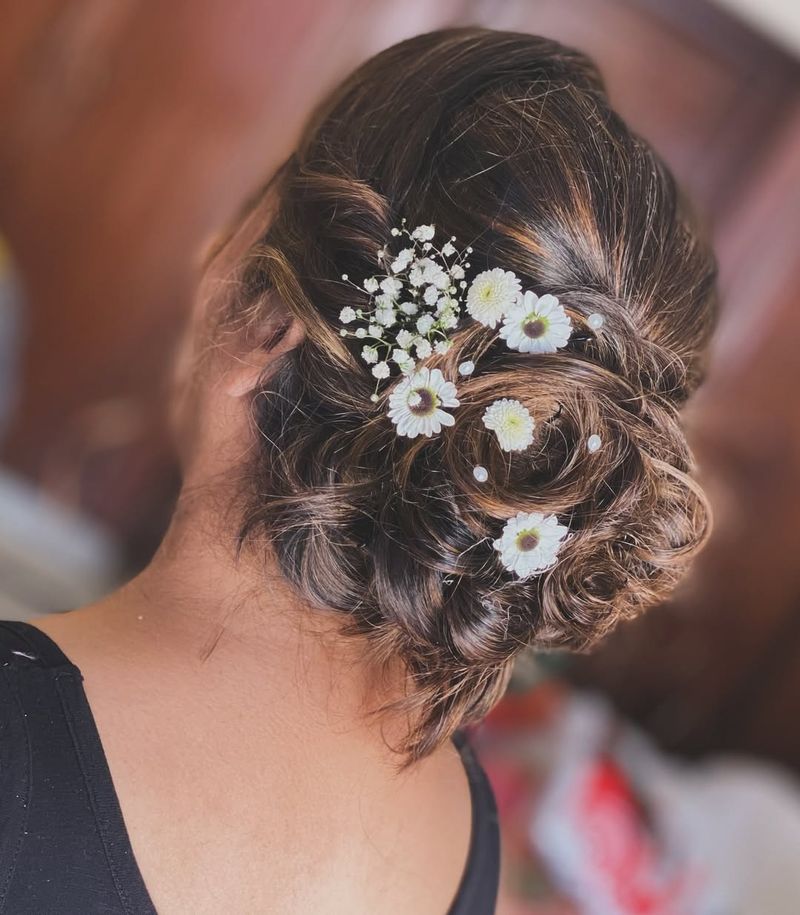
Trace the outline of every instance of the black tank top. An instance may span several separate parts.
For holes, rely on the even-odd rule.
[[[45,633],[23,622],[0,622],[0,913],[7,915],[156,915],[133,853],[99,735],[82,684],[82,675]],[[499,873],[499,837],[495,802],[485,776],[463,736],[456,740],[469,780],[472,803],[472,833],[465,871],[449,915],[491,915],[495,910]]]

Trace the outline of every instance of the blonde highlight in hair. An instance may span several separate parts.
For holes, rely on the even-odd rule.
[[[377,662],[403,662],[409,687],[396,706],[409,713],[409,735],[401,748],[410,761],[428,754],[464,723],[482,717],[502,695],[515,658],[529,646],[586,648],[618,622],[668,595],[708,533],[708,507],[696,482],[678,411],[700,380],[715,308],[714,260],[696,233],[667,168],[610,108],[595,66],[583,55],[536,36],[464,28],[419,36],[377,55],[347,79],[313,115],[295,153],[272,182],[275,216],[247,258],[237,308],[250,315],[274,293],[306,328],[305,342],[285,357],[253,400],[260,445],[249,471],[242,544],[267,536],[282,571],[307,602],[341,612],[345,630],[364,638]],[[340,275],[361,279],[375,274],[377,254],[402,216],[473,246],[471,273],[498,266],[517,272],[525,289],[556,294],[576,329],[566,349],[552,355],[521,354],[504,347],[495,332],[467,319],[453,333],[453,349],[426,361],[459,384],[457,425],[433,438],[399,439],[386,416],[385,395],[371,403],[374,381],[354,344],[339,335],[339,309],[367,303]],[[518,581],[500,567],[492,543],[509,517],[522,510],[556,513],[572,532],[554,567],[538,577]],[[500,396],[519,399],[536,419],[535,441],[524,453],[503,453],[480,423],[484,409]],[[456,367],[467,358],[477,362],[474,375],[460,379]],[[488,482],[475,481],[474,466],[487,467]],[[586,322],[596,312],[606,319],[598,331]],[[586,448],[592,434],[603,440],[598,452]]]

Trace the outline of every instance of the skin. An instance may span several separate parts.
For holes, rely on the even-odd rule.
[[[454,897],[467,857],[470,829],[469,785],[456,750],[449,744],[416,765],[399,773],[400,758],[387,746],[403,733],[405,723],[395,716],[371,714],[381,702],[398,696],[404,682],[400,669],[377,676],[357,639],[340,637],[336,616],[305,606],[283,580],[269,557],[235,556],[237,469],[256,441],[249,419],[250,392],[258,376],[304,335],[277,301],[260,326],[237,333],[215,330],[216,317],[235,280],[235,268],[267,218],[262,207],[247,220],[208,266],[176,365],[172,414],[184,471],[184,485],[170,529],[151,564],[137,578],[97,604],[35,621],[80,666],[142,876],[160,915],[184,913],[323,912],[444,913]],[[282,343],[268,350],[261,343],[288,323]]]

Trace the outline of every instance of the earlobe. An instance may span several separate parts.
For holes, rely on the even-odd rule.
[[[256,387],[266,371],[274,361],[300,344],[305,336],[305,329],[295,317],[288,322],[272,328],[260,345],[238,359],[235,367],[230,370],[225,386],[225,392],[231,397],[237,398],[250,394]]]
[[[272,337],[265,341],[262,348],[271,360],[293,349],[301,343],[305,336],[305,329],[297,318],[292,317],[288,322],[283,324],[273,333]]]

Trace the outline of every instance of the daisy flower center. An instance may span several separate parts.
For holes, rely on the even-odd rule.
[[[516,433],[521,432],[524,426],[524,422],[523,418],[515,413],[512,413],[504,417],[499,427],[499,431],[512,435]]]
[[[535,339],[541,338],[546,332],[548,328],[548,322],[540,316],[533,313],[525,317],[522,326],[522,331],[528,338]]]
[[[521,552],[529,552],[537,548],[540,542],[540,538],[537,531],[532,529],[522,531],[517,535],[515,543],[517,549]]]
[[[417,417],[430,415],[435,411],[439,404],[438,397],[429,389],[424,387],[415,389],[411,393],[407,402],[410,412]]]

